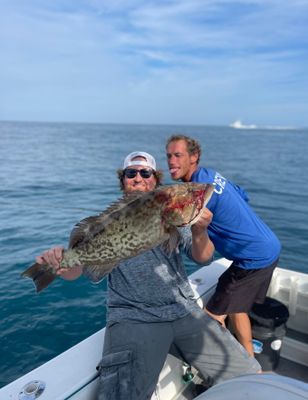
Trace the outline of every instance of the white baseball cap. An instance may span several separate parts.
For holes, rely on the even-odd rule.
[[[148,167],[155,171],[156,171],[156,162],[153,156],[152,156],[148,153],[140,151],[136,151],[131,153],[126,157],[124,161],[123,168],[124,169],[131,166],[136,166],[138,165]],[[133,159],[138,157],[141,157],[145,159],[143,160],[135,160]]]

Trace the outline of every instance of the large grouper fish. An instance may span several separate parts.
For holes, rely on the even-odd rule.
[[[209,184],[185,183],[161,186],[153,191],[144,193],[138,192],[133,192],[110,206],[99,215],[86,218],[76,224],[71,233],[68,249],[64,251],[63,258],[60,264],[61,268],[71,268],[77,265],[86,266],[93,273],[103,277],[107,274],[122,261],[136,256],[160,244],[164,245],[166,250],[171,252],[178,244],[179,234],[177,227],[194,224],[200,216],[203,209],[210,199],[213,192],[214,186]],[[22,276],[32,278],[38,292],[45,288],[58,276],[52,266],[35,263],[23,272]]]

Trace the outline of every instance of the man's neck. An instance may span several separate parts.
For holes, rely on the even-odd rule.
[[[197,171],[199,167],[197,163],[196,165],[193,165],[192,167],[185,176],[183,176],[181,180],[184,182],[190,182],[191,180],[192,175]]]

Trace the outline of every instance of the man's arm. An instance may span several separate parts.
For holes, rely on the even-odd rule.
[[[213,256],[215,248],[213,244],[208,235],[207,228],[210,223],[212,219],[213,214],[206,208],[204,208],[201,216],[195,224],[191,226],[192,238],[192,245],[191,254],[194,260],[199,263],[205,263],[209,261]]]

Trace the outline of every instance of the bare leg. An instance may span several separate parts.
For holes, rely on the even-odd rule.
[[[247,313],[236,313],[234,314],[230,314],[229,317],[231,321],[234,332],[238,340],[251,356],[254,356],[252,341],[252,336],[251,325],[249,317]]]

